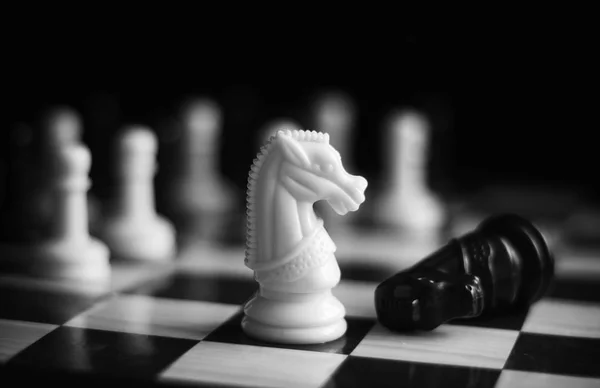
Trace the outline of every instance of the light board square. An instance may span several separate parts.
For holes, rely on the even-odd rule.
[[[98,305],[67,322],[67,326],[123,332],[200,340],[236,313],[240,308],[239,306],[196,301],[174,300],[141,295],[119,295]]]
[[[499,369],[503,367],[520,332],[510,330],[448,325],[443,325],[430,332],[402,333],[394,333],[377,323],[351,354],[357,356],[440,364]]]
[[[522,329],[524,332],[592,338],[600,338],[600,304],[588,302],[546,299],[538,302],[531,309]]]
[[[325,383],[347,356],[338,354],[313,352],[309,351],[231,344],[203,341],[196,345],[173,364],[161,375],[161,379],[166,380],[190,383],[204,383],[229,384],[234,386],[287,387],[319,387]]]
[[[562,388],[566,387],[573,388],[585,388],[600,387],[600,379],[584,377],[552,374],[520,371],[508,370],[503,370],[496,385],[496,388]]]

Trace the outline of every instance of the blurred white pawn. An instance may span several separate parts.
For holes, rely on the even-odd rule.
[[[350,97],[344,93],[335,91],[321,94],[315,101],[313,107],[313,116],[312,121],[314,127],[312,129],[330,134],[330,142],[343,157],[345,166],[348,171],[353,170],[354,159],[351,149],[354,142],[356,114],[354,104]]]
[[[332,91],[322,94],[315,99],[312,109],[312,115],[313,129],[322,132],[328,133],[330,137],[330,143],[341,155],[345,168],[351,173],[356,173],[354,156],[351,151],[354,142],[355,128],[355,116],[356,116],[354,104],[348,95],[340,91]],[[325,226],[330,233],[335,234],[339,234],[347,231],[348,227],[360,216],[360,212],[352,212],[342,217],[335,213],[330,206],[323,202],[317,202],[315,205],[315,210],[320,217],[324,219]]]
[[[177,175],[169,186],[169,211],[186,230],[185,234],[192,233],[196,239],[200,236],[209,239],[215,238],[222,233],[227,221],[225,219],[235,211],[237,199],[235,192],[230,182],[225,179],[220,170],[219,158],[220,154],[221,114],[220,107],[210,99],[195,99],[184,106],[182,117],[183,130],[179,139],[180,149]]]
[[[155,204],[154,178],[156,171],[156,160],[158,144],[156,136],[150,129],[140,126],[132,126],[124,129],[117,137],[115,174],[116,178],[116,197],[105,217],[98,233],[100,237],[109,247],[113,256],[118,259],[148,261],[163,261],[173,259],[176,247],[176,238],[174,226],[166,219],[156,213]]]
[[[386,156],[386,165],[389,170],[388,179],[383,180],[386,184],[382,189],[382,194],[375,204],[375,214],[379,223],[399,228],[410,234],[437,234],[446,221],[446,213],[442,202],[429,188],[427,183],[428,155],[430,143],[430,128],[426,117],[414,110],[406,110],[395,114],[390,118],[388,131],[384,135],[384,140]]]
[[[83,127],[81,118],[77,111],[70,107],[66,106],[58,106],[52,108],[47,111],[43,118],[40,145],[40,157],[39,161],[41,174],[39,196],[35,205],[40,216],[47,220],[52,218],[53,206],[51,196],[53,177],[52,164],[57,155],[63,147],[78,144],[82,144]],[[88,217],[91,224],[95,222],[99,213],[99,202],[94,196],[88,193]]]
[[[79,143],[82,138],[82,123],[79,114],[73,109],[69,107],[54,107],[48,111],[44,117],[43,130],[42,134],[44,151],[49,152],[65,145]]]
[[[110,276],[110,258],[109,251],[106,245],[89,234],[88,226],[87,200],[86,195],[91,183],[88,177],[91,164],[91,154],[88,148],[80,144],[71,144],[60,148],[56,153],[52,165],[54,173],[52,179],[52,204],[54,208],[52,223],[47,235],[34,247],[30,269],[31,273],[38,276],[54,278],[65,278],[86,281],[107,281]]]

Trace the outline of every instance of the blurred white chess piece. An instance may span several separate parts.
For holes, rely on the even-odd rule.
[[[170,211],[178,224],[183,225],[182,233],[196,240],[200,238],[213,239],[226,232],[228,218],[235,212],[237,205],[236,192],[233,185],[222,175],[219,162],[220,148],[220,139],[222,124],[221,110],[217,103],[209,99],[200,98],[190,100],[183,108],[181,117],[182,131],[179,140],[179,160],[176,174],[169,185],[168,199]]]
[[[51,151],[66,145],[73,144],[81,142],[83,130],[82,127],[82,120],[77,111],[69,107],[55,107],[49,110],[44,117],[43,132],[43,136],[44,148]]]
[[[351,150],[354,142],[356,113],[354,104],[349,95],[338,91],[332,91],[330,92],[321,94],[314,102],[313,109],[314,130],[320,131],[329,134],[331,143],[338,151],[344,157],[346,168],[353,169],[354,160]]]
[[[397,227],[410,234],[435,233],[444,225],[446,218],[445,210],[442,202],[428,186],[427,182],[428,160],[431,131],[427,118],[415,110],[407,110],[395,113],[389,122],[390,125],[384,137],[386,160],[386,165],[389,169],[387,183],[382,189],[382,193],[376,204],[375,212],[378,222]]]
[[[284,343],[323,343],[339,338],[346,332],[345,307],[331,294],[331,289],[339,283],[341,274],[334,253],[337,248],[312,208],[315,201],[324,200],[340,215],[357,210],[365,199],[364,192],[368,183],[363,177],[351,175],[345,171],[339,154],[329,143],[329,135],[313,131],[281,131],[263,147],[254,162],[249,173],[247,199],[247,215],[248,219],[245,264],[254,271],[255,279],[260,283],[260,291],[245,305],[242,326],[247,335],[268,341]]]
[[[340,91],[332,90],[318,95],[312,105],[312,115],[313,129],[319,131],[326,133],[330,136],[330,143],[343,157],[345,167],[350,170],[355,170],[354,160],[354,156],[351,152],[355,137],[355,123],[356,117],[355,107],[353,102],[349,95]],[[357,212],[349,214],[345,217],[339,217],[325,202],[319,202],[315,204],[315,209],[318,215],[323,218],[325,225],[332,235],[340,236],[350,230],[349,226],[356,221]]]
[[[155,207],[154,177],[156,172],[157,137],[149,128],[141,126],[132,126],[124,129],[117,135],[115,147],[116,154],[114,170],[116,181],[115,197],[103,220],[99,235],[110,249],[113,257],[120,259],[147,261],[168,261],[174,258],[176,247],[176,239],[175,230],[171,222],[157,213]]]
[[[53,187],[51,166],[61,149],[72,145],[83,144],[83,121],[81,116],[78,111],[69,106],[54,106],[46,111],[42,121],[38,162],[39,166],[39,190],[36,194],[36,198],[33,204],[36,210],[37,216],[44,222],[49,222],[53,217],[54,206],[53,205],[52,194]],[[88,192],[87,197],[88,218],[90,225],[94,224],[99,216],[100,208],[100,203],[96,197]]]
[[[51,196],[53,208],[51,227],[40,241],[34,245],[32,255],[29,262],[29,272],[36,276],[52,278],[62,278],[74,280],[107,282],[110,276],[110,252],[105,244],[89,234],[88,223],[87,192],[92,182],[88,177],[91,164],[91,154],[88,148],[81,144],[73,143],[62,147],[55,153],[52,161]]]

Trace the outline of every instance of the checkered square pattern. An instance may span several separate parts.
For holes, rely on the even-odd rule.
[[[279,348],[223,343],[219,342],[203,341],[193,348],[161,374],[161,379],[174,381],[215,383],[254,387],[258,386],[321,387],[346,359],[345,355],[294,349]],[[257,370],[261,371],[258,375]]]
[[[550,298],[538,302],[527,317],[523,330],[524,332],[531,333],[559,335],[570,337],[593,338],[600,338],[600,304],[579,301],[551,299]]]
[[[0,320],[0,363],[7,361],[17,354],[31,345],[47,334],[54,330],[59,326],[50,324],[13,320]]]
[[[131,376],[145,378],[155,375],[195,345],[197,341],[192,340],[90,329],[62,326],[44,336],[36,342],[19,353],[8,361],[9,365],[39,369],[64,370],[78,372],[90,372],[113,375]]]
[[[114,283],[105,288],[0,277],[0,375],[6,381],[56,382],[62,386],[105,386],[113,384],[166,387],[187,386],[347,387],[390,386],[568,387],[600,386],[600,374],[597,367],[600,345],[600,283],[586,279],[578,283],[571,267],[568,278],[559,278],[549,295],[525,311],[518,311],[500,316],[451,321],[431,332],[395,333],[378,324],[372,296],[378,283],[390,274],[384,270],[365,270],[358,261],[340,261],[344,280],[332,291],[347,309],[348,331],[343,338],[324,344],[299,346],[265,343],[249,337],[241,330],[242,305],[258,288],[248,271],[226,274],[229,263],[221,263],[223,271],[207,272],[206,268],[220,268],[205,260],[200,263],[182,262],[171,268],[116,266]]]

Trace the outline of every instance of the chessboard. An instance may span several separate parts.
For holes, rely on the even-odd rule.
[[[112,119],[115,132],[109,137],[94,118],[109,120],[111,111],[97,101],[85,129],[77,110],[52,110],[38,133],[27,123],[14,127],[6,140],[8,156],[0,166],[0,387],[36,383],[55,383],[61,386],[223,386],[294,387],[431,386],[492,387],[533,386],[556,387],[600,386],[600,237],[600,211],[588,209],[578,193],[562,193],[555,187],[490,187],[471,196],[453,192],[436,193],[428,184],[437,180],[428,176],[429,126],[420,114],[394,112],[386,119],[381,174],[364,169],[370,185],[358,212],[337,217],[320,201],[314,205],[336,247],[335,257],[341,270],[341,281],[331,290],[345,308],[348,329],[341,338],[320,344],[295,346],[252,339],[241,328],[245,304],[260,288],[251,269],[245,265],[246,183],[254,155],[276,129],[316,128],[328,134],[349,172],[358,173],[361,158],[371,157],[373,142],[357,148],[365,139],[353,132],[353,104],[337,97],[319,107],[315,118],[300,121],[269,115],[269,124],[259,119],[250,134],[243,131],[255,119],[242,118],[223,133],[221,111],[212,99],[189,100],[177,115],[167,115],[155,125],[122,127],[117,115]],[[538,225],[555,257],[555,279],[544,297],[526,311],[450,321],[431,331],[392,333],[378,322],[373,292],[382,281],[422,260],[453,238],[474,229],[487,216],[503,212],[517,213]],[[105,243],[108,249],[87,253],[62,242],[90,242],[93,236],[96,248]],[[441,228],[437,234],[405,234],[398,231],[409,225]],[[53,255],[42,249],[48,241],[72,248]],[[221,140],[228,147],[241,144],[232,157],[220,147]],[[223,161],[240,174],[223,174]]]
[[[364,231],[353,236],[337,236],[338,257],[343,279],[332,291],[347,308],[348,331],[342,338],[325,344],[296,346],[267,343],[250,338],[241,330],[242,306],[258,288],[250,270],[243,265],[243,250],[240,246],[197,241],[180,248],[176,260],[160,264],[113,263],[110,284],[81,283],[29,278],[5,274],[0,277],[0,381],[4,387],[31,382],[55,383],[61,386],[200,386],[347,387],[380,386],[545,387],[600,387],[600,271],[599,250],[572,246],[555,241],[552,246],[556,256],[555,280],[547,295],[526,311],[490,318],[451,321],[430,332],[397,333],[387,330],[377,321],[373,299],[375,287],[389,275],[421,259],[424,251],[401,251],[403,243],[391,238],[384,244],[381,234]],[[395,253],[396,268],[380,266],[376,257],[382,262]]]

